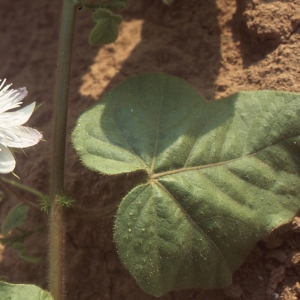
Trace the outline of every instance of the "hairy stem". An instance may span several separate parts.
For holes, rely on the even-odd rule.
[[[49,271],[49,288],[52,295],[55,300],[62,300],[64,297],[63,259],[64,249],[64,215],[63,210],[56,199],[64,194],[64,173],[65,151],[67,116],[67,104],[69,85],[69,79],[74,26],[75,22],[76,6],[73,0],[63,0],[63,8],[59,47],[56,83],[54,102],[53,133],[52,148],[50,199],[50,203],[51,207],[49,224],[50,228],[49,237],[49,260],[50,264]]]

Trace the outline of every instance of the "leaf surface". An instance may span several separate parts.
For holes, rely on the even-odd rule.
[[[105,95],[101,102],[83,114],[79,119],[73,134],[74,145],[85,165],[98,172],[110,175],[144,170],[145,182],[135,187],[121,202],[115,224],[115,240],[122,261],[145,291],[158,296],[170,290],[197,287],[206,289],[223,287],[231,283],[231,273],[240,265],[256,242],[277,227],[290,221],[300,208],[300,181],[299,177],[300,159],[300,97],[296,94],[272,91],[241,92],[216,102],[208,102],[192,87],[184,81],[167,75],[150,73],[132,77]]]
[[[25,244],[18,242],[17,242],[12,245],[15,250],[17,250],[19,257],[28,262],[33,263],[37,263],[39,262],[41,258],[39,257],[34,257],[29,255],[24,252],[26,252],[26,248]]]
[[[11,284],[3,282],[0,282],[0,299],[3,300],[53,300],[53,299],[49,292],[47,292],[43,290],[37,286],[33,285],[19,284]]]
[[[98,8],[93,14],[93,18],[96,23],[97,21],[97,23],[91,32],[89,36],[89,43],[92,44],[96,45],[101,44],[108,44],[113,42],[117,39],[118,35],[118,26],[121,22],[122,21],[122,17],[120,15],[116,15],[112,13],[108,10],[100,8]]]
[[[19,204],[18,204],[10,210],[4,221],[2,225],[2,233],[5,235],[7,235],[10,230],[16,227],[18,227],[24,224],[26,220],[29,207],[27,205]]]

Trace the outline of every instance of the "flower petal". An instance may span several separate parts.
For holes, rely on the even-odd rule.
[[[25,107],[16,111],[11,112],[7,112],[0,114],[0,121],[1,127],[9,127],[18,126],[23,124],[28,121],[35,107],[35,102],[34,102]]]
[[[2,174],[6,174],[11,172],[14,170],[16,163],[14,157],[9,149],[3,145],[0,144],[0,173]]]
[[[28,93],[26,87],[23,87],[16,90],[13,89],[9,90],[8,89],[10,85],[6,85],[1,91],[0,89],[0,113],[2,113],[6,111],[20,106],[22,100],[26,97]]]
[[[36,130],[29,127],[23,126],[17,126],[10,128],[0,127],[0,144],[7,146],[7,147],[24,148],[32,146],[36,144],[41,140],[42,136],[42,134]]]

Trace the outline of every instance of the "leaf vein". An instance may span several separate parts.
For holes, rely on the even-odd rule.
[[[199,134],[198,138],[196,138],[196,139],[193,146],[192,146],[189,154],[184,165],[184,169],[186,167],[194,149],[195,148],[198,141],[198,140],[202,138],[202,135],[204,131],[207,127],[210,124],[218,117],[222,114],[226,112],[226,110],[224,110],[222,111],[216,115],[211,119],[207,122]]]
[[[131,152],[135,154],[142,164],[144,165],[145,169],[147,169],[147,165],[146,164],[143,160],[137,153],[137,152],[133,150],[133,149],[129,144],[127,140],[126,140],[117,124],[117,122],[116,122],[114,114],[113,113],[113,118],[112,118],[115,125],[119,132],[121,137],[127,146],[130,151],[131,149]]]
[[[150,172],[150,174],[153,174],[153,172],[155,164],[157,151],[158,145],[158,141],[160,125],[160,121],[162,110],[163,103],[165,90],[166,80],[165,76],[164,78],[163,87],[163,91],[162,95],[161,102],[160,110],[158,115],[156,131],[156,137],[154,149],[153,158],[151,167]]]
[[[213,167],[215,167],[228,164],[229,163],[241,160],[250,157],[254,156],[268,149],[269,148],[273,147],[289,140],[300,136],[299,133],[295,135],[290,137],[282,140],[265,148],[258,150],[258,151],[248,155],[246,155],[236,158],[211,164],[204,165],[191,167],[184,167],[179,169],[158,173],[151,176],[151,179],[155,179],[163,176],[170,175],[182,172],[189,171],[198,170]]]
[[[223,254],[219,248],[214,242],[199,225],[190,217],[181,205],[173,195],[167,190],[165,186],[160,183],[161,182],[156,181],[156,184],[164,190],[169,196],[169,197],[173,199],[173,200],[184,214],[186,217],[195,228],[202,232],[202,233],[207,239],[207,240],[211,242],[211,243],[217,250],[226,262],[229,266],[229,264]]]

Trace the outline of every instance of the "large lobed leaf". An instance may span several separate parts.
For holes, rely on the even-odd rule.
[[[85,112],[79,119],[73,134],[74,145],[85,165],[94,170],[108,175],[144,170],[146,180],[131,191],[121,202],[115,224],[115,240],[122,261],[145,291],[157,296],[170,290],[197,287],[207,289],[227,286],[231,281],[231,273],[240,265],[256,242],[279,226],[290,221],[300,208],[300,181],[299,177],[300,159],[300,97],[296,94],[271,91],[241,92],[217,102],[208,102],[191,86],[179,79],[167,75],[151,73],[132,77],[104,96],[102,102]]]

